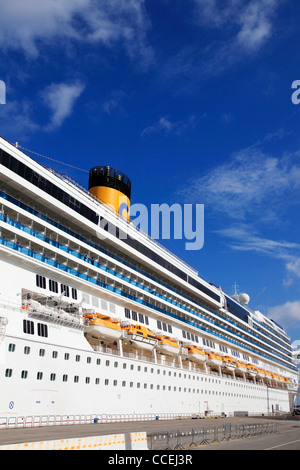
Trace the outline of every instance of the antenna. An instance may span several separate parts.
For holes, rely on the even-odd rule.
[[[237,285],[236,281],[232,287],[233,291],[233,296],[237,296],[236,297],[239,295],[239,285]]]

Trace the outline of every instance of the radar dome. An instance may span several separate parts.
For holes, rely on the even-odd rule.
[[[240,293],[242,294],[239,294],[238,298],[239,302],[245,305],[249,305],[248,304],[250,300],[250,299],[249,295],[245,293]]]

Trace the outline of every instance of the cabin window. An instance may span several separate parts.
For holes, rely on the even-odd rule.
[[[5,373],[5,377],[11,377],[12,375],[12,369],[6,369]]]
[[[130,310],[127,308],[125,308],[125,317],[129,319],[131,318],[130,314]]]
[[[70,293],[69,295],[69,286],[61,284],[61,292],[64,296],[69,297]]]
[[[53,280],[49,280],[49,290],[53,292],[58,293],[58,284],[57,282]]]
[[[77,289],[73,288],[72,289],[72,298],[75,300],[77,300]]]
[[[38,323],[38,335],[44,337],[48,337],[48,326],[45,324]]]
[[[36,275],[36,283],[37,287],[39,287],[45,289],[46,289],[46,281],[45,277],[38,275]]]
[[[138,320],[137,316],[137,312],[136,311],[132,311],[132,319],[136,321]]]
[[[33,335],[34,333],[34,323],[31,321],[27,320],[23,320],[23,332],[29,334]]]

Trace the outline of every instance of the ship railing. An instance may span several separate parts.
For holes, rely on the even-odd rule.
[[[49,307],[44,306],[38,307],[32,306],[28,304],[22,307],[27,312],[29,316],[33,316],[39,318],[46,318],[53,321],[57,323],[72,325],[73,327],[81,329],[85,327],[84,321],[81,317],[73,315],[61,310]]]
[[[20,299],[19,301],[12,297],[3,295],[4,294],[0,294],[0,306],[1,310],[20,310],[21,306],[20,305]]]
[[[6,328],[6,324],[7,326],[8,321],[7,317],[3,316],[0,316],[0,345],[3,340],[5,336]]]
[[[110,348],[110,347],[95,345],[91,345],[94,351],[96,352],[108,354],[118,356],[120,356],[120,352],[116,349]]]
[[[191,418],[194,416],[189,413],[129,413],[127,414],[99,414],[77,415],[40,415],[20,416],[0,417],[0,430],[5,429],[39,427],[54,426],[58,425],[61,426],[103,423],[126,422],[162,420],[170,420]]]
[[[158,420],[177,420],[225,417],[224,413],[216,413],[212,411],[201,413],[143,413],[103,414],[99,413],[84,415],[75,414],[67,415],[38,415],[20,416],[0,417],[0,429],[28,428],[35,427],[64,426],[73,425],[98,424],[102,424],[124,422],[151,421]],[[253,424],[247,425],[247,429],[242,425],[238,424],[237,426],[243,426],[242,432],[250,435],[249,428],[253,429]],[[231,418],[235,416],[235,412],[231,412],[226,415]],[[259,414],[252,413],[248,413],[247,416],[259,416]],[[272,412],[261,416],[275,416]],[[286,412],[281,414],[286,417]],[[267,425],[272,427],[273,423]],[[259,424],[259,426],[264,426],[264,424]],[[230,430],[226,427],[226,431]],[[229,424],[225,426],[232,426]]]

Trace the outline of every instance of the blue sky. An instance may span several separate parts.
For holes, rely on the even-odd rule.
[[[300,78],[299,24],[300,14],[297,2],[285,0],[62,0],[9,0],[0,0],[0,79],[6,84],[6,105],[0,105],[0,135],[11,142],[18,142],[26,148],[84,170],[105,163],[126,173],[132,180],[132,202],[145,204],[180,203],[205,205],[204,247],[198,251],[185,251],[185,240],[164,240],[164,244],[198,269],[201,276],[231,292],[235,282],[250,295],[250,306],[263,312],[285,327],[292,340],[300,340],[300,133],[300,106],[292,103],[292,83]],[[86,186],[88,173],[37,157],[41,163],[67,173]]]

